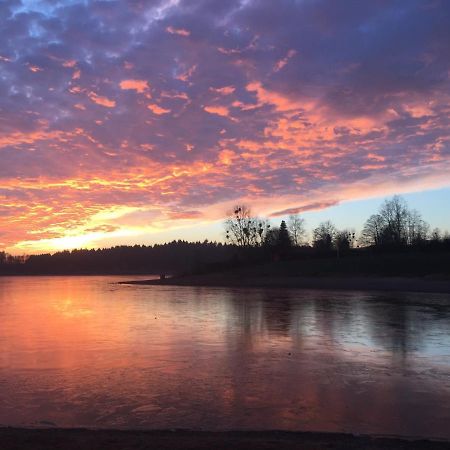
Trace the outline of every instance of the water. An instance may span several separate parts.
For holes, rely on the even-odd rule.
[[[108,427],[127,428],[262,429],[313,430],[450,438],[450,296],[437,294],[386,293],[239,289],[117,285],[117,281],[126,277],[0,277],[0,424],[15,426]]]

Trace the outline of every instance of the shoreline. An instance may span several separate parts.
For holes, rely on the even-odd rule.
[[[364,291],[437,293],[450,294],[450,280],[428,279],[413,277],[332,277],[327,276],[321,277],[300,277],[240,276],[233,274],[219,273],[221,274],[197,275],[189,275],[163,279],[122,281],[118,284],[167,286],[213,287],[246,288],[306,289],[317,290],[341,290]]]
[[[418,439],[336,433],[313,432],[265,431],[227,431],[161,430],[133,430],[70,428],[16,428],[2,427],[0,431],[1,450],[16,450],[20,448],[31,450],[73,450],[83,448],[91,450],[132,450],[142,450],[152,448],[170,449],[175,450],[181,449],[216,450],[228,449],[241,450],[265,449],[290,450],[301,448],[305,450],[338,449],[354,450],[358,449],[389,450],[405,449],[428,450],[434,449],[439,450],[448,449],[449,442],[424,438]]]

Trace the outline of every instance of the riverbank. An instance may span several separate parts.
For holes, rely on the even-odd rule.
[[[142,450],[146,449],[195,450],[225,449],[242,450],[267,450],[271,449],[284,450],[292,450],[301,448],[302,450],[341,449],[354,450],[358,449],[389,450],[409,449],[416,450],[440,450],[448,449],[449,442],[422,440],[410,440],[331,433],[303,433],[270,431],[258,432],[217,432],[195,431],[130,431],[108,430],[66,429],[34,429],[0,428],[0,441],[2,450],[77,450],[81,449],[98,450]]]
[[[241,273],[225,272],[221,273],[179,276],[163,279],[122,281],[121,284],[158,285],[214,287],[251,288],[302,289],[339,290],[351,290],[405,292],[444,293],[450,293],[450,280],[440,279],[397,277],[331,277],[327,276],[319,277],[310,277],[247,275]]]

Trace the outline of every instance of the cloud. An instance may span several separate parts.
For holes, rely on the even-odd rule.
[[[167,114],[171,112],[170,109],[167,109],[163,108],[156,104],[148,104],[147,107],[149,109],[155,114],[158,115],[162,115]]]
[[[201,218],[204,215],[199,211],[191,210],[189,211],[179,211],[169,212],[168,216],[169,216],[170,219],[175,220],[193,220]]]
[[[171,34],[175,34],[181,36],[186,37],[190,36],[191,33],[188,30],[180,28],[178,29],[171,26],[168,26],[166,29],[167,32]]]
[[[298,214],[310,211],[325,209],[339,204],[339,201],[335,200],[329,200],[331,201],[309,203],[301,206],[290,208],[283,210],[274,212],[270,214],[270,217],[276,217],[290,215]]]
[[[100,96],[94,92],[90,91],[92,92],[89,92],[88,97],[95,103],[102,106],[109,108],[113,108],[117,105],[115,101],[103,96]]]
[[[229,95],[235,92],[235,87],[233,86],[223,86],[225,87],[217,88],[210,88],[211,91],[217,93],[221,95]]]
[[[296,50],[292,49],[288,51],[285,57],[276,62],[276,63],[273,70],[275,71],[273,72],[278,72],[285,66],[286,66],[289,60],[290,59],[296,55]]]
[[[217,105],[214,105],[210,106],[205,106],[204,109],[207,112],[211,114],[215,114],[220,116],[227,117],[229,116],[229,111],[227,107]]]
[[[125,79],[120,82],[120,88],[123,90],[134,90],[138,93],[143,93],[147,90],[149,89],[148,82],[144,80],[129,79]]]
[[[444,1],[405,2],[303,1],[285,0],[281,9],[277,1],[194,1],[86,2],[28,2],[19,9],[15,2],[3,2],[0,7],[0,70],[0,199],[2,219],[2,242],[14,251],[25,241],[34,249],[52,245],[49,241],[85,233],[123,235],[132,241],[138,228],[142,234],[177,226],[191,212],[198,211],[203,221],[218,220],[226,205],[245,200],[268,214],[327,207],[332,202],[397,191],[447,186],[450,167],[450,61],[449,3]],[[102,213],[126,210],[123,216],[105,219]]]

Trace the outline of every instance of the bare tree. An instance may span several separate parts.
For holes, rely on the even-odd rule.
[[[331,221],[327,221],[320,223],[313,231],[313,246],[318,249],[325,250],[331,250],[332,248],[334,239],[337,231],[334,225]]]
[[[369,217],[365,224],[364,228],[361,235],[361,242],[363,245],[384,246],[390,246],[415,245],[425,240],[429,232],[429,226],[422,218],[419,212],[415,210],[410,210],[405,200],[399,196],[395,196],[391,199],[385,200],[378,213]]]
[[[369,217],[365,224],[361,234],[360,241],[362,245],[369,246],[377,246],[381,245],[383,232],[385,225],[383,218],[380,214],[374,214]]]
[[[442,234],[440,229],[438,228],[434,228],[432,232],[430,237],[432,242],[439,243],[442,239]]]
[[[429,225],[422,218],[420,214],[417,210],[412,210],[408,212],[407,221],[407,225],[408,245],[415,245],[419,244],[427,239],[429,232]]]
[[[380,213],[384,222],[384,226],[382,239],[384,244],[404,245],[407,244],[408,222],[408,215],[409,213],[406,201],[400,196],[396,195],[391,199],[385,201],[381,208]]]
[[[252,216],[250,208],[246,205],[236,205],[232,211],[228,213],[228,217],[225,222],[226,239],[231,243],[241,247],[245,247],[260,246],[264,240],[265,234],[270,226],[265,220]]]
[[[292,244],[292,245],[296,246],[300,246],[304,243],[306,235],[305,220],[300,215],[297,214],[289,216],[287,225]]]

